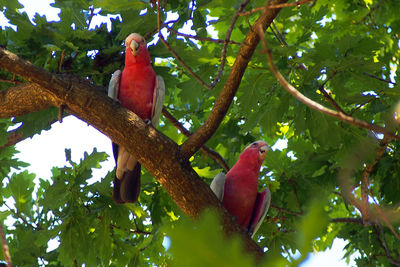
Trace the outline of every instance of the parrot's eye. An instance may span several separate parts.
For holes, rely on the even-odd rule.
[[[257,142],[255,142],[251,144],[252,146],[256,147],[258,145]]]

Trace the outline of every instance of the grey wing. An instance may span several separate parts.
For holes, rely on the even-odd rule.
[[[270,205],[271,201],[271,193],[269,189],[265,188],[263,192],[257,194],[257,197],[253,213],[252,223],[250,221],[249,232],[251,235],[251,237],[253,237],[259,228],[263,221],[266,215]]]
[[[113,99],[113,100],[118,101],[118,96],[120,83],[121,73],[123,73],[119,70],[118,70],[113,73],[109,83],[108,92],[108,96]]]
[[[165,84],[163,78],[157,74],[156,79],[156,87],[154,91],[153,98],[153,104],[154,102],[152,113],[152,117],[151,121],[153,126],[156,127],[158,124],[161,114],[163,106],[165,94]]]
[[[211,189],[220,201],[222,201],[224,194],[224,188],[226,177],[226,176],[223,172],[219,172],[221,173],[217,174],[211,183],[210,186]]]

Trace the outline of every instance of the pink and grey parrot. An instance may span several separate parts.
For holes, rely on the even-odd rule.
[[[108,95],[113,99],[120,102],[122,106],[132,111],[148,123],[157,126],[161,114],[165,93],[165,87],[164,82],[161,76],[156,76],[151,64],[150,56],[144,38],[140,35],[136,33],[131,33],[125,40],[126,49],[125,54],[125,67],[122,72],[118,70],[114,72],[110,81],[108,91]],[[113,143],[113,152],[117,167],[114,182],[113,196],[116,203],[136,202],[140,192],[140,184],[141,166],[135,157],[128,153],[125,148]]]
[[[238,223],[248,232],[250,236],[253,236],[261,224],[269,208],[271,198],[271,194],[268,188],[264,189],[260,194],[258,191],[258,177],[261,166],[266,156],[269,147],[267,143],[263,141],[258,141],[251,144],[240,154],[239,159],[226,175],[220,172],[213,180],[210,186],[212,190],[216,195],[219,200],[221,200],[225,208],[236,218]]]

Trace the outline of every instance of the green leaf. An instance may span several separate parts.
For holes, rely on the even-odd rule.
[[[221,226],[215,213],[211,212],[206,212],[198,221],[194,221],[186,219],[182,219],[180,223],[173,228],[167,230],[167,235],[170,239],[171,243],[170,251],[174,259],[174,266],[253,266],[253,259],[247,254],[243,253],[241,241],[238,237],[227,239],[223,235],[221,231]],[[195,254],[196,260],[192,260]]]
[[[15,201],[15,205],[18,212],[28,215],[30,214],[32,207],[32,194],[34,189],[34,185],[33,181],[36,175],[35,174],[31,174],[27,171],[23,171],[23,172],[12,175],[10,179],[7,187]]]

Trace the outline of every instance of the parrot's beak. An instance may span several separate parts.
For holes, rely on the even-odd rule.
[[[269,151],[269,146],[267,145],[265,145],[259,148],[259,156],[262,161],[265,159],[268,149]]]
[[[133,56],[136,56],[137,54],[137,49],[139,45],[138,44],[135,40],[132,40],[131,44],[130,45],[130,46]]]

